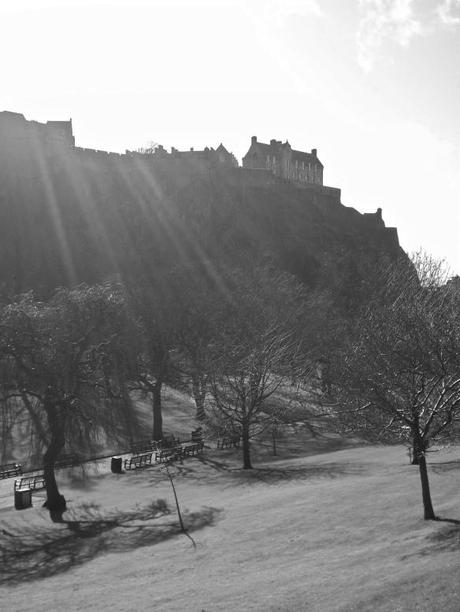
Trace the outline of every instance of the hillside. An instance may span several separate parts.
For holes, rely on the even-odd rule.
[[[292,459],[272,459],[251,472],[240,471],[232,452],[207,450],[202,459],[189,459],[175,471],[175,482],[187,525],[196,543],[195,551],[189,539],[178,533],[176,513],[153,518],[152,503],[161,498],[174,508],[171,490],[164,473],[157,468],[120,475],[110,474],[107,462],[83,480],[76,475],[60,476],[63,491],[71,503],[63,525],[51,524],[37,493],[33,508],[19,512],[4,506],[1,512],[3,534],[0,545],[2,568],[0,592],[5,606],[11,611],[54,610],[107,610],[156,609],[165,612],[192,610],[328,611],[457,611],[460,605],[460,593],[458,588],[460,497],[457,484],[460,466],[459,448],[432,454],[431,478],[436,510],[447,521],[423,522],[417,468],[408,464],[406,450],[400,447],[369,447],[337,451]],[[0,482],[0,496],[8,492],[12,504],[11,481]]]
[[[340,202],[340,190],[316,185],[302,186],[276,179],[267,171],[191,164],[183,159],[158,159],[148,155],[118,155],[48,144],[28,140],[26,135],[0,150],[0,279],[5,293],[13,293],[33,288],[47,292],[60,285],[99,281],[112,274],[153,275],[159,267],[194,262],[202,266],[211,262],[242,263],[268,257],[280,268],[292,272],[308,284],[327,283],[333,278],[358,276],[363,267],[371,267],[379,257],[395,258],[403,254],[394,228],[385,228],[380,212],[363,215]]]

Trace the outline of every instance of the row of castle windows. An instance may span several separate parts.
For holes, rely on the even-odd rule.
[[[297,159],[294,163],[291,164],[287,161],[287,173],[290,178],[309,181],[307,182],[321,183],[321,178],[319,168],[315,163],[312,170],[311,163],[308,163],[308,168],[306,163],[302,161],[300,165]],[[266,160],[266,168],[273,170],[276,174],[280,174],[280,164],[276,157],[274,156],[267,155]]]

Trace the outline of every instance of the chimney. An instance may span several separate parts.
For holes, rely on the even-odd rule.
[[[252,136],[251,139],[251,145],[257,144],[257,136]]]
[[[316,158],[317,154],[317,149],[315,148],[313,149],[311,149],[311,155],[315,156]]]

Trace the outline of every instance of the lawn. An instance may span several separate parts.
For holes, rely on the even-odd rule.
[[[152,610],[169,611],[262,610],[362,611],[459,610],[460,524],[446,521],[424,522],[417,467],[409,465],[404,447],[364,447],[287,458],[260,456],[253,471],[241,471],[238,451],[207,450],[201,459],[190,458],[175,470],[175,482],[187,525],[196,544],[179,532],[172,493],[166,474],[157,467],[119,475],[110,474],[109,460],[88,467],[84,480],[77,469],[59,472],[59,481],[70,506],[62,524],[51,523],[37,493],[33,508],[21,511],[12,510],[12,480],[0,482],[2,575],[1,584],[2,608],[10,612],[36,610]],[[436,513],[442,518],[460,521],[460,448],[453,448],[429,455],[432,490]],[[163,504],[165,499],[172,513],[162,514]]]

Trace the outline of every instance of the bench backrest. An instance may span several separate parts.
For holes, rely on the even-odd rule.
[[[14,485],[14,491],[20,490],[25,488],[29,488],[33,490],[36,490],[45,488],[45,480],[44,475],[37,475],[35,476],[25,477],[15,480]]]
[[[21,464],[13,463],[5,464],[0,467],[0,479],[8,478],[12,476],[19,475],[23,473]]]

